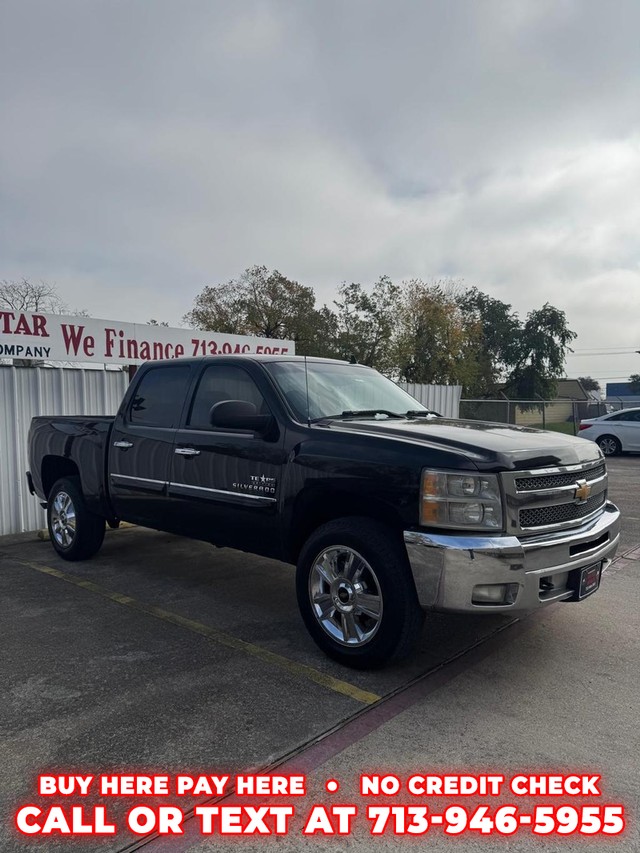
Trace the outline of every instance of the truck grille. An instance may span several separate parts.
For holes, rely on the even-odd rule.
[[[516,534],[531,534],[544,531],[560,531],[578,526],[604,512],[607,498],[608,477],[605,462],[596,459],[592,462],[567,466],[548,467],[525,471],[503,472],[501,476],[505,496],[506,514],[506,532]]]
[[[606,493],[602,492],[590,498],[583,504],[566,503],[562,504],[521,510],[519,515],[520,527],[525,528],[532,528],[553,525],[586,517],[603,505],[606,499]]]
[[[517,478],[515,481],[516,489],[521,492],[526,491],[535,491],[554,488],[571,485],[576,482],[576,473],[562,473],[526,478]],[[585,479],[589,482],[596,480],[605,475],[606,471],[605,464],[601,465],[579,474],[580,478]]]

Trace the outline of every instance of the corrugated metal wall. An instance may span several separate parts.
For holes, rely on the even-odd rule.
[[[128,385],[128,374],[120,371],[44,368],[18,368],[11,366],[0,366],[0,535],[38,529],[44,526],[45,516],[36,498],[29,494],[25,477],[27,466],[27,435],[31,418],[37,415],[108,415],[115,414]]]
[[[0,535],[39,529],[45,525],[45,515],[36,498],[29,494],[25,477],[27,466],[27,436],[31,417],[38,415],[115,415],[128,384],[128,377],[125,372],[63,368],[20,368],[0,365]],[[447,417],[458,417],[461,388],[457,386],[402,384],[403,388],[425,406]]]
[[[398,383],[402,388],[414,397],[427,408],[431,409],[448,418],[458,418],[462,390],[462,386],[445,386],[425,384],[405,383]]]

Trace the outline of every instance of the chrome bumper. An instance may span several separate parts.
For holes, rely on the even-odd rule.
[[[580,527],[556,533],[529,537],[471,535],[467,536],[437,534],[420,531],[404,531],[404,539],[420,604],[427,609],[454,612],[500,612],[528,610],[573,597],[573,590],[569,585],[569,571],[602,562],[604,572],[615,555],[620,540],[620,512],[614,504],[607,502],[604,512],[596,519]],[[510,585],[512,604],[473,603],[474,587],[499,584]]]

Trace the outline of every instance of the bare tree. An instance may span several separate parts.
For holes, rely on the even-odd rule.
[[[83,309],[71,310],[58,294],[56,286],[43,281],[35,283],[25,278],[18,280],[0,280],[0,309],[18,314],[25,312],[34,313],[40,312],[54,314],[67,314],[88,317],[88,312]],[[12,363],[16,366],[31,366],[45,363],[32,359],[1,359],[0,363]]]
[[[68,308],[58,294],[55,286],[42,281],[35,283],[23,278],[18,281],[12,281],[4,280],[0,281],[0,307],[18,313],[26,311],[33,312],[64,313]]]

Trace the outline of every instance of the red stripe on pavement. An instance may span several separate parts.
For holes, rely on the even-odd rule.
[[[503,634],[508,633],[511,640],[527,631],[535,620],[529,618],[524,621],[516,620],[497,630],[486,639],[481,640],[419,677],[414,681],[383,698],[379,702],[360,711],[324,734],[268,767],[245,771],[249,773],[271,773],[276,770],[284,774],[311,773],[355,743],[359,742],[380,727],[438,690],[500,648],[504,642]],[[136,841],[120,849],[117,853],[131,853],[144,848],[145,853],[185,853],[191,847],[209,838],[201,835],[196,821],[187,816],[184,826],[184,834],[180,836],[154,836]],[[199,805],[211,805],[233,797],[234,790],[230,790],[225,796],[201,801]]]

